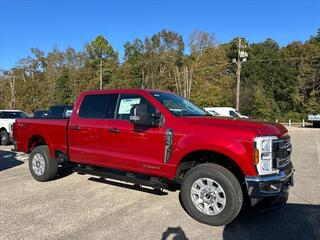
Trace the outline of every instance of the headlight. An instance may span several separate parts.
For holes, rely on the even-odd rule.
[[[271,152],[271,149],[272,141],[269,137],[268,139],[265,139],[261,141],[261,147],[262,151],[267,152]]]
[[[256,166],[259,175],[265,175],[275,173],[279,172],[277,170],[273,168],[272,153],[272,140],[277,139],[277,137],[275,136],[264,136],[260,137],[256,137],[255,140],[255,147],[254,162]]]

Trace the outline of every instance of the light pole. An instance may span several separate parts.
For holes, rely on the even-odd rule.
[[[237,65],[237,69],[236,73],[237,77],[236,96],[236,110],[239,111],[240,109],[240,87],[241,69],[241,64],[246,61],[247,56],[248,58],[248,53],[244,51],[244,49],[246,46],[241,44],[241,38],[238,38],[238,44],[237,59],[233,59],[231,63],[235,63]]]

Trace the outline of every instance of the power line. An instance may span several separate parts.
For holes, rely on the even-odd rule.
[[[315,56],[317,57],[295,57],[287,58],[271,59],[259,59],[247,60],[247,62],[265,62],[270,61],[268,62],[275,61],[283,61],[300,60],[309,60],[320,59],[320,56]]]

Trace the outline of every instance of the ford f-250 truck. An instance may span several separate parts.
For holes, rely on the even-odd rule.
[[[65,164],[75,164],[74,171],[83,174],[88,174],[130,182],[140,185],[163,189],[180,188],[181,204],[193,218],[203,223],[217,226],[229,223],[238,215],[245,199],[249,199],[253,205],[263,202],[271,202],[278,205],[286,202],[288,195],[288,189],[293,183],[293,168],[290,160],[291,148],[290,138],[285,127],[281,125],[248,120],[213,117],[182,97],[169,92],[153,90],[127,90],[116,90],[90,91],[81,94],[76,102],[70,119],[18,119],[14,126],[15,147],[19,151],[30,153],[29,166],[32,176],[39,181],[47,181],[56,177],[58,166]]]

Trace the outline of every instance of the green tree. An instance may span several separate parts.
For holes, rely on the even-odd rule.
[[[97,69],[99,73],[99,78],[98,76],[93,80],[99,79],[99,83],[100,89],[104,89],[103,88],[105,84],[109,84],[112,80],[112,75],[116,70],[118,63],[118,54],[114,51],[112,47],[109,43],[103,36],[99,35],[98,37],[85,47],[88,53],[89,57],[91,61],[91,65],[93,69]],[[93,82],[92,87],[96,85]]]

